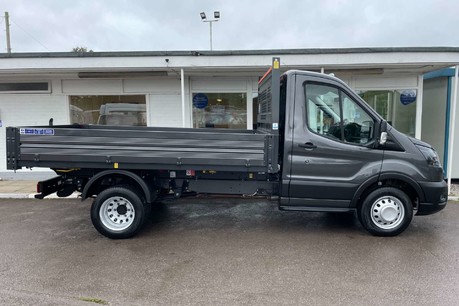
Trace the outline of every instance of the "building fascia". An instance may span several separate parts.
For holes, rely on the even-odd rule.
[[[0,74],[17,73],[55,73],[89,71],[168,71],[176,69],[183,69],[188,72],[199,71],[203,72],[210,71],[264,71],[270,64],[273,56],[280,56],[282,66],[287,69],[296,69],[311,70],[323,68],[327,70],[334,69],[362,69],[375,68],[409,70],[415,70],[418,74],[456,65],[459,61],[459,48],[448,49],[444,51],[429,48],[412,50],[408,49],[393,49],[335,49],[331,52],[299,52],[284,50],[269,50],[260,53],[219,51],[205,52],[152,52],[139,53],[135,52],[89,53],[81,55],[69,53],[52,53],[31,55],[17,54],[10,56],[0,55]]]

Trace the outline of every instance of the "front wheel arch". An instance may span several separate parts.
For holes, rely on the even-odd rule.
[[[405,175],[397,173],[383,173],[383,174],[374,176],[368,179],[363,183],[359,187],[354,194],[352,201],[351,199],[350,208],[358,208],[362,203],[363,199],[370,193],[375,190],[379,188],[386,187],[393,187],[401,190],[407,194],[410,198],[413,204],[415,209],[417,209],[417,203],[424,201],[424,194],[421,188],[418,183],[409,177]]]

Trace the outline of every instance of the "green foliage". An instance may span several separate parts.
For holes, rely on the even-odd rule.
[[[89,302],[103,305],[107,305],[110,304],[106,301],[98,298],[82,297],[79,297],[79,300],[86,302]]]
[[[73,48],[72,47],[72,52],[78,53],[82,53],[93,52],[93,50],[89,49],[89,51],[87,47],[82,47],[78,46]]]

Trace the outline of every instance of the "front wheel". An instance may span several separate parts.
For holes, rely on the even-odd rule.
[[[409,225],[413,216],[413,209],[411,200],[404,192],[396,188],[390,187],[384,187],[373,191],[363,200],[363,201],[358,211],[360,221],[363,227],[372,234],[378,236],[395,236],[403,232]]]
[[[91,207],[91,219],[94,226],[102,235],[114,239],[120,239],[132,237],[138,232],[143,225],[146,213],[146,209],[141,197],[133,189],[126,186],[121,186],[117,187],[110,187],[101,192],[94,201]]]

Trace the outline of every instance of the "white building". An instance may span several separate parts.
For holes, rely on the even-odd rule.
[[[253,128],[257,110],[257,82],[269,67],[273,56],[280,56],[282,69],[297,69],[333,73],[348,84],[397,129],[409,135],[432,142],[438,130],[445,134],[445,102],[435,100],[435,93],[429,92],[428,102],[424,103],[424,74],[433,71],[459,64],[459,48],[430,47],[426,48],[381,48],[213,51],[114,52],[74,53],[24,53],[0,54],[0,171],[6,169],[5,152],[5,126],[47,125],[51,117],[55,124],[88,123],[93,124],[118,124],[179,127]],[[459,178],[459,165],[454,169],[452,177]],[[438,148],[441,156],[444,148]]]

